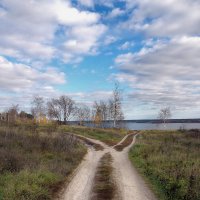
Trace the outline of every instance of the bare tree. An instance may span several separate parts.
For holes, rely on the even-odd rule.
[[[100,125],[103,121],[109,120],[113,120],[113,126],[116,127],[116,125],[117,121],[125,119],[124,118],[121,102],[122,100],[122,94],[118,84],[115,84],[115,89],[114,87],[112,98],[111,98],[107,101],[98,101],[100,102],[95,101],[93,105],[93,118],[96,124]]]
[[[39,121],[40,121],[41,118],[45,116],[45,106],[44,102],[45,104],[43,97],[38,96],[34,96],[32,101],[32,105],[31,112],[35,119]]]
[[[96,100],[93,105],[93,120],[96,126],[100,126],[102,124],[103,118],[100,105]]]
[[[102,99],[99,103],[100,113],[101,111],[102,120],[104,121],[108,120],[108,103],[106,101],[102,101]]]
[[[60,97],[58,101],[62,115],[63,115],[63,120],[65,124],[70,118],[71,117],[75,115],[76,111],[75,102],[69,97],[65,95],[64,95],[60,96]]]
[[[93,107],[93,118],[95,122],[95,124],[99,125],[103,123],[105,121],[109,119],[108,105],[109,104],[105,101],[102,100],[98,102],[96,101],[94,102]]]
[[[119,83],[118,85],[116,82],[115,87],[113,91],[113,95],[112,97],[109,101],[109,115],[111,120],[112,118],[113,122],[113,126],[116,127],[116,125],[117,121],[122,120],[124,119],[124,115],[122,109],[121,100],[122,102],[122,93],[119,87]]]
[[[71,117],[75,115],[76,111],[75,103],[70,97],[63,95],[56,99],[51,99],[51,100],[47,102],[47,110],[49,118],[58,120],[59,122],[64,121],[65,124],[70,118]]]
[[[59,100],[57,99],[53,99],[55,98],[51,99],[51,100],[47,102],[47,113],[49,118],[54,120],[54,119],[60,122],[61,122],[62,118],[62,113],[61,108],[59,102]]]
[[[18,105],[13,105],[9,108],[7,114],[8,112],[7,116],[8,114],[8,122],[11,123],[15,123],[18,115],[19,109],[19,105],[17,104]]]
[[[83,125],[84,121],[89,121],[91,118],[91,111],[89,107],[85,105],[81,104],[83,105],[79,105],[79,107],[77,107],[77,113],[76,111],[77,120],[79,121],[80,125]]]
[[[160,119],[163,123],[165,127],[166,120],[167,121],[171,116],[171,111],[170,107],[164,107],[166,108],[161,108],[158,114],[158,119]]]

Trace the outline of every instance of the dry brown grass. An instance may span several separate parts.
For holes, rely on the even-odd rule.
[[[93,147],[96,151],[100,151],[104,150],[104,147],[102,145],[95,143],[88,139],[84,137],[78,135],[74,136],[78,138],[86,144]]]
[[[86,152],[86,149],[74,136],[65,134],[50,134],[44,130],[42,134],[17,127],[0,127],[0,199],[16,199],[31,200],[42,199],[52,199],[54,193],[58,191],[68,176],[75,169],[82,159]]]
[[[123,129],[106,129],[94,128],[79,126],[70,126],[64,125],[59,127],[59,131],[62,132],[67,132],[72,133],[90,138],[99,140],[103,142],[109,146],[113,146],[117,144],[128,132],[127,130]]]
[[[132,143],[133,139],[133,136],[137,133],[131,133],[133,134],[129,134],[125,140],[120,144],[115,146],[114,149],[118,151],[123,151],[123,149],[130,145]]]
[[[112,158],[110,154],[111,153],[107,153],[101,158],[100,162],[99,166],[98,166],[94,182],[93,191],[93,195],[91,199],[92,200],[110,200],[114,199],[115,194],[116,190],[116,187],[114,183],[112,175],[113,171],[112,164]]]

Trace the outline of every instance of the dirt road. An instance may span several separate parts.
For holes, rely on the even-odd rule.
[[[90,200],[93,183],[94,178],[98,164],[100,159],[105,153],[109,152],[113,158],[114,177],[117,185],[121,200],[156,200],[156,199],[152,192],[148,188],[142,179],[134,168],[129,160],[128,156],[128,152],[131,147],[135,142],[136,136],[134,136],[133,142],[121,152],[117,152],[113,147],[109,147],[105,144],[99,141],[92,139],[86,138],[93,142],[102,145],[105,149],[101,151],[97,151],[91,147],[88,148],[88,152],[84,159],[80,165],[77,169],[71,181],[68,185],[66,189],[63,193],[61,200]]]
[[[136,136],[133,136],[134,138],[132,143],[121,152],[117,152],[117,151],[113,149],[111,150],[111,154],[113,158],[113,166],[115,169],[115,176],[118,187],[118,189],[121,195],[122,200],[156,200],[156,198],[146,185],[145,183],[134,168],[128,157],[128,153],[131,147],[135,142]]]

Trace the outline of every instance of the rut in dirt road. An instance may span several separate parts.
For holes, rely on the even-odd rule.
[[[88,147],[88,152],[80,165],[77,169],[71,181],[66,188],[63,193],[61,200],[91,200],[93,192],[93,187],[95,183],[95,178],[100,159],[107,153],[111,154],[112,160],[112,165],[113,171],[112,176],[116,186],[117,191],[116,192],[121,195],[116,195],[111,199],[116,200],[156,200],[156,198],[146,185],[142,179],[132,165],[128,157],[128,153],[132,145],[134,145],[136,138],[136,134],[132,135],[131,144],[130,141],[130,136],[126,136],[123,140],[113,147],[109,147],[105,144],[97,140],[86,138],[87,140],[102,146],[103,147],[101,150],[97,151],[91,146]],[[121,151],[116,151],[114,147],[119,146]],[[126,139],[129,137],[129,143]],[[129,145],[126,148],[125,145]],[[120,147],[123,145],[123,148]]]

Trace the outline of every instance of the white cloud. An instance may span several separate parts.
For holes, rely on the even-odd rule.
[[[67,40],[64,44],[64,49],[72,54],[91,54],[95,52],[95,49],[98,45],[97,41],[105,31],[106,29],[107,28],[103,25],[93,25],[91,26],[80,26],[72,28],[70,32],[69,30],[69,33],[72,39],[71,40]]]
[[[100,23],[100,15],[94,12],[86,11],[82,11],[70,4],[70,1],[60,0],[54,0],[50,1],[46,0],[38,1],[40,0],[28,0],[24,2],[17,0],[2,0],[0,3],[1,7],[0,14],[0,55],[9,56],[16,58],[21,61],[27,61],[29,62],[37,60],[50,60],[59,57],[66,61],[66,54],[69,54],[73,61],[72,45],[71,41],[77,41],[76,51],[74,50],[75,54],[79,53],[81,57],[86,54],[91,54],[91,49],[98,48],[98,41],[101,35],[106,31],[106,27]],[[69,44],[70,48],[63,49],[63,44]],[[82,34],[88,34],[87,37],[79,36]],[[79,34],[75,33],[77,30],[81,30]]]
[[[9,61],[5,58],[1,56],[0,57],[0,69],[1,73],[0,80],[0,89],[4,91],[11,92],[23,92],[23,93],[36,91],[39,88],[44,91],[49,90],[53,90],[53,86],[59,84],[64,84],[65,82],[65,74],[62,72],[57,71],[56,69],[50,68],[49,68],[44,71],[40,71],[31,67],[31,66],[26,65],[19,63],[13,63]]]
[[[99,91],[95,91],[86,93],[81,92],[75,93],[68,93],[69,97],[70,96],[78,102],[76,103],[85,103],[92,106],[94,101],[104,100],[108,100],[112,95],[112,91],[108,91],[100,90]]]
[[[199,34],[200,28],[200,17],[199,13],[200,7],[200,2],[195,0],[167,0],[163,1],[157,0],[152,1],[150,0],[127,0],[127,7],[130,9],[134,8],[132,12],[132,15],[128,21],[123,25],[127,28],[131,29],[135,31],[143,31],[150,35],[154,36],[167,37],[171,36],[190,35]]]
[[[150,108],[152,104],[157,106],[168,105],[182,110],[187,109],[193,112],[193,114],[197,113],[197,107],[200,107],[200,96],[199,65],[200,61],[199,57],[200,47],[200,39],[199,35],[200,29],[200,17],[199,13],[200,7],[200,2],[195,0],[171,0],[161,1],[157,0],[153,1],[149,0],[126,0],[126,10],[129,14],[129,18],[127,21],[121,22],[117,26],[124,35],[124,30],[132,31],[133,34],[142,33],[143,40],[138,39],[137,42],[140,42],[141,50],[119,55],[115,60],[116,67],[120,68],[120,72],[111,76],[121,82],[128,83],[132,90],[129,95],[130,100],[137,101],[137,104],[141,105],[141,109],[145,104]]]
[[[125,14],[125,11],[119,8],[116,8],[112,9],[112,10],[108,15],[107,17],[110,18],[115,18],[121,16]]]
[[[129,49],[129,48],[134,46],[134,42],[131,42],[127,41],[123,43],[119,48],[120,50],[124,50]]]
[[[98,14],[87,11],[81,11],[76,8],[72,7],[68,2],[61,0],[54,0],[54,4],[50,4],[50,10],[56,17],[59,23],[60,23],[63,25],[71,26],[78,25],[88,25],[96,23],[99,19],[100,17]]]
[[[114,0],[94,0],[95,4],[103,6],[110,8],[113,8],[114,6]]]
[[[114,43],[117,39],[116,37],[111,35],[108,35],[105,37],[104,44],[107,45]]]
[[[94,4],[93,0],[78,0],[78,2],[84,6],[89,7],[93,7],[94,5]]]
[[[174,38],[167,43],[165,40],[162,44],[161,40],[152,47],[146,47],[136,53],[120,54],[115,60],[117,67],[120,69],[121,73],[114,75],[117,80],[123,82],[128,82],[133,91],[130,96],[148,104],[152,104],[161,105],[161,104],[172,105],[179,107],[188,107],[200,106],[200,83],[199,79],[200,75],[200,57],[198,56],[200,51],[200,37],[182,37],[180,38]]]

